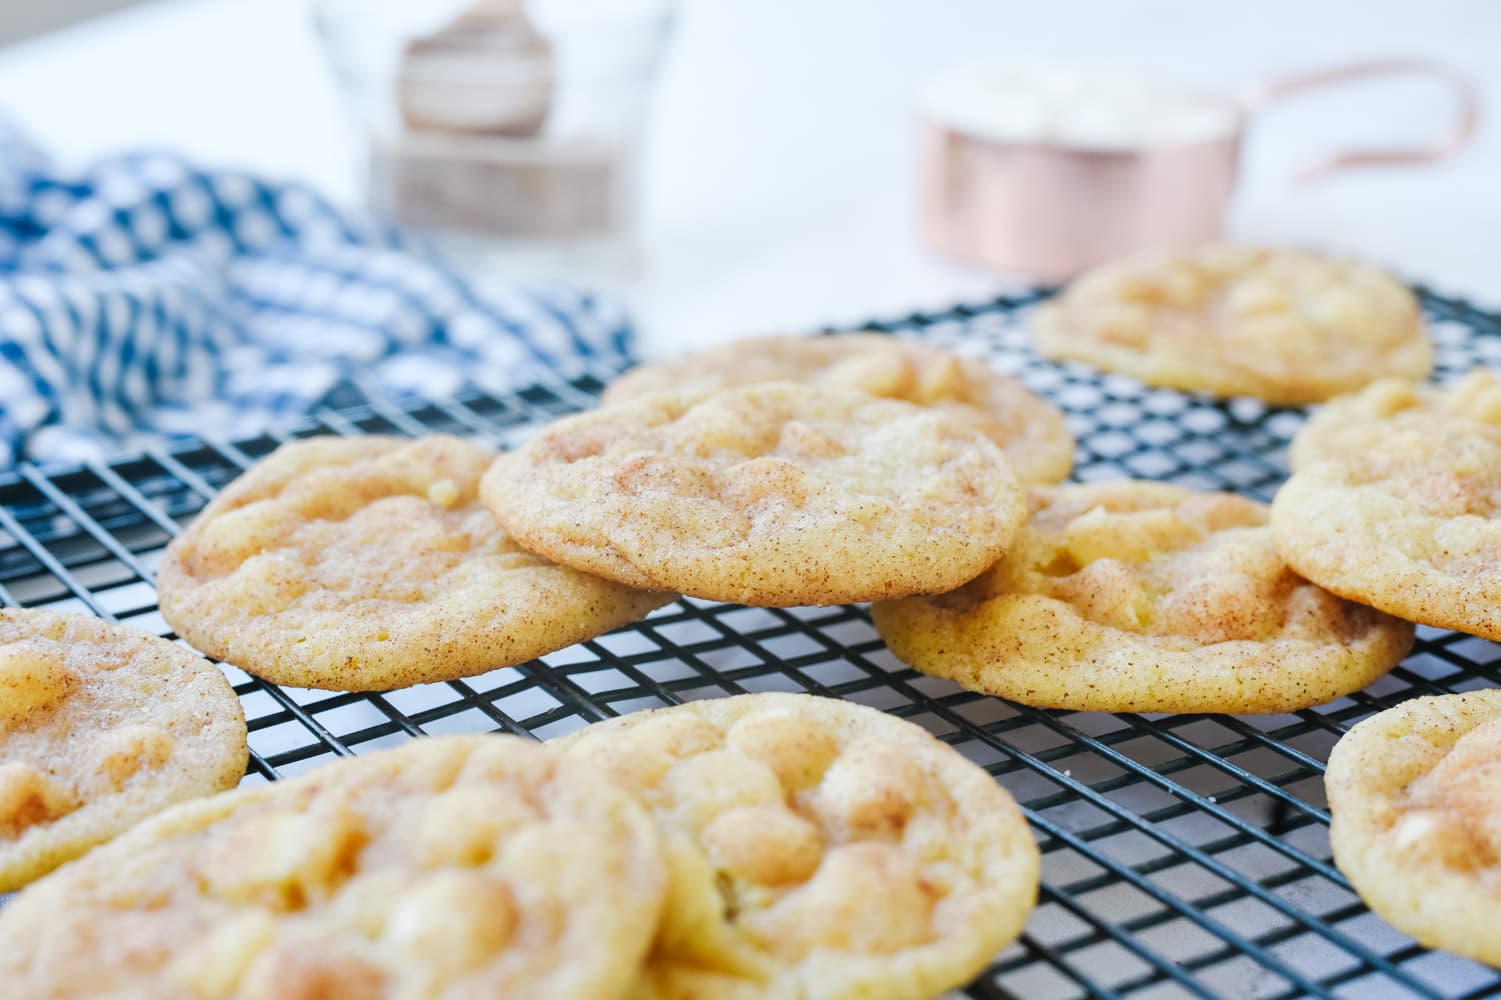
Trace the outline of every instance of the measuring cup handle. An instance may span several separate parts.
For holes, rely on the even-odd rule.
[[[1322,176],[1350,167],[1370,165],[1423,163],[1437,161],[1458,151],[1470,141],[1478,125],[1481,103],[1478,90],[1467,76],[1448,64],[1423,59],[1390,59],[1357,63],[1275,78],[1257,84],[1241,97],[1241,105],[1248,115],[1258,113],[1274,102],[1308,91],[1363,78],[1403,75],[1427,76],[1447,86],[1454,98],[1458,113],[1450,132],[1429,144],[1404,148],[1358,149],[1334,154],[1305,168],[1298,175],[1300,181]]]

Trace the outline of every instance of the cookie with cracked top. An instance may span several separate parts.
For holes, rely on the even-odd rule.
[[[559,420],[495,463],[482,482],[481,496],[519,543],[553,560],[636,587],[669,590],[705,599],[769,606],[837,604],[949,589],[974,576],[1005,550],[1025,510],[1020,485],[1001,449],[978,432],[939,412],[853,390],[773,382],[711,392],[657,393]]]
[[[921,1000],[968,982],[1019,934],[1038,894],[1040,856],[1025,819],[1008,793],[985,771],[913,723],[850,702],[806,695],[767,693],[706,700],[602,722],[547,744],[570,758],[588,762],[643,801],[665,836],[670,875],[667,907],[649,959],[632,995],[643,1000],[799,1000]]]
[[[274,683],[346,691],[378,690],[463,677],[522,662],[635,621],[672,598],[616,584],[548,561],[525,550],[499,526],[477,497],[480,479],[495,453],[458,437],[435,435],[415,440],[390,437],[312,438],[285,444],[226,487],[167,549],[157,579],[161,613],[179,634],[209,654]]]
[[[1340,598],[1298,576],[1276,552],[1264,505],[1227,493],[1198,494],[1167,484],[1129,481],[1035,489],[1030,518],[1005,558],[955,592],[875,605],[872,611],[876,627],[896,656],[919,670],[1030,705],[1088,711],[1281,712],[1316,705],[1364,687],[1389,671],[1411,647],[1412,625]]]
[[[1212,246],[1188,255],[1150,254],[1107,263],[1075,279],[1058,297],[1039,308],[1030,327],[1035,347],[1047,357],[1082,361],[1159,386],[1209,392],[1222,397],[1249,396],[1282,406],[1317,402],[1360,389],[1382,375],[1421,379],[1431,371],[1433,352],[1416,297],[1405,286],[1373,266],[1298,249],[1226,246]]]
[[[220,670],[182,646],[131,627],[76,614],[27,609],[0,609],[0,892],[18,888],[175,803],[233,787],[244,775],[248,757],[246,721],[236,694]]]
[[[1279,552],[1295,570],[1333,592],[1411,621],[1501,640],[1501,427],[1465,420],[1390,421],[1379,448],[1367,448],[1313,464],[1295,473],[1273,498],[1271,522]]]
[[[23,892],[0,911],[0,977],[7,1000],[56,1000],[85,996],[260,1000],[517,997],[594,1000],[622,997],[640,969],[663,906],[666,872],[659,836],[640,805],[592,769],[518,737],[491,736],[421,738],[394,749],[330,763],[294,779],[248,788],[172,809]]]
[[[1336,864],[1375,913],[1428,947],[1444,949],[1501,967],[1501,940],[1494,931],[1501,904],[1496,876],[1501,788],[1495,778],[1501,759],[1501,690],[1478,690],[1459,694],[1414,698],[1360,722],[1341,738],[1330,754],[1325,779],[1331,816],[1330,840]]]

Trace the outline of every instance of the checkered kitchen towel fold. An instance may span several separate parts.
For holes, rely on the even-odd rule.
[[[619,310],[577,290],[500,288],[469,281],[390,228],[339,210],[305,187],[269,182],[237,171],[200,169],[167,154],[123,155],[78,172],[60,172],[14,128],[0,120],[0,469],[22,459],[79,459],[194,434],[237,436],[291,422],[342,387],[393,398],[449,396],[467,384],[499,389],[535,379],[542,368],[569,370],[585,357],[623,367],[630,349],[630,328]]]

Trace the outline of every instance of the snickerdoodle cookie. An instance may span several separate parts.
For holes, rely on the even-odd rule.
[[[1276,553],[1264,506],[1229,493],[1197,494],[1164,483],[1121,482],[1035,489],[1031,517],[1004,558],[979,578],[949,594],[877,604],[873,621],[894,654],[919,670],[1030,705],[1091,711],[1277,712],[1317,705],[1365,686],[1387,672],[1410,649],[1412,626],[1340,598],[1298,577]]]
[[[139,630],[81,615],[32,610],[0,609],[0,891],[12,890],[74,858],[174,803],[233,787],[244,774],[248,755],[245,716],[233,689],[218,668],[180,646]]]
[[[1329,590],[1415,622],[1501,640],[1501,428],[1468,421],[1390,422],[1379,448],[1360,449],[1333,460],[1318,462],[1294,474],[1278,493],[1272,506],[1272,525],[1279,552],[1295,570]]]
[[[1148,255],[1104,265],[1074,280],[1057,299],[1038,310],[1032,328],[1035,346],[1047,356],[1088,362],[1157,385],[1187,390],[1204,390],[1220,396],[1251,396],[1279,405],[1315,402],[1359,389],[1383,374],[1423,379],[1431,370],[1432,350],[1415,297],[1408,289],[1374,267],[1299,250],[1214,246],[1189,256]]]
[[[1382,378],[1358,393],[1339,397],[1317,409],[1292,442],[1289,461],[1295,471],[1321,461],[1381,446],[1393,427],[1412,424],[1433,426],[1469,422],[1501,427],[1501,380],[1490,370],[1476,369],[1451,385],[1443,387],[1417,383],[1410,379]]]
[[[162,614],[178,633],[204,651],[275,683],[338,690],[373,690],[457,678],[515,664],[639,619],[670,597],[627,588],[547,561],[526,551],[504,532],[478,499],[479,480],[495,456],[484,448],[448,435],[413,440],[384,437],[306,439],[284,445],[225,488],[167,549],[157,580]]]
[[[632,586],[678,592],[705,599],[773,606],[835,604],[951,589],[980,572],[1004,551],[1025,512],[1021,487],[1000,449],[976,430],[940,412],[847,389],[772,381],[714,392],[657,393],[569,417],[544,428],[520,449],[501,456],[484,478],[480,492],[501,523],[522,545],[555,561]]]
[[[508,736],[423,738],[396,749],[327,765],[296,779],[250,788],[172,809],[34,886],[0,910],[0,977],[7,1000],[54,1000],[84,996],[262,1000],[526,997],[589,1000],[623,996],[641,967],[663,903],[667,875],[659,837],[641,806],[592,768],[560,758],[535,743]]]
[[[599,723],[548,745],[598,768],[641,798],[665,834],[672,876],[663,921],[636,998],[756,998],[760,1000],[924,1000],[970,980],[1019,932],[1036,899],[1039,853],[1016,803],[986,772],[912,723],[849,702],[792,694],[755,694],[688,704]]]
[[[694,389],[712,390],[769,381],[788,381],[845,387],[938,409],[985,434],[1003,449],[1021,480],[1049,484],[1066,479],[1072,467],[1074,442],[1061,413],[1008,376],[999,373],[983,360],[962,358],[936,347],[873,332],[811,337],[783,336],[747,339],[664,362],[639,366],[611,382],[602,397],[607,404],[659,391]]]
[[[1493,965],[1501,965],[1501,937],[1495,930],[1501,915],[1501,762],[1501,690],[1486,690],[1414,699],[1360,722],[1333,747],[1325,779],[1332,820],[1330,838],[1336,864],[1373,911],[1423,944],[1459,953]]]

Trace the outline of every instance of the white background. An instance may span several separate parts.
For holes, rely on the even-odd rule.
[[[1476,145],[1451,163],[1425,169],[1379,168],[1302,186],[1290,179],[1298,166],[1335,147],[1419,140],[1442,132],[1448,106],[1440,90],[1423,82],[1379,83],[1305,99],[1267,116],[1252,129],[1230,225],[1235,237],[1296,241],[1357,253],[1439,287],[1501,308],[1501,138],[1490,122],[1501,113],[1501,3],[1478,0],[1250,3],[938,0],[686,0],[662,84],[650,150],[646,223],[647,269],[630,288],[650,354],[770,328],[801,329],[982,297],[1006,286],[1006,279],[945,264],[919,246],[915,225],[914,112],[918,90],[944,64],[966,57],[1057,59],[1139,69],[1163,79],[1229,92],[1273,74],[1377,55],[1427,55],[1456,63],[1480,83],[1491,105]],[[135,9],[0,51],[0,102],[58,155],[76,161],[126,146],[169,145],[200,158],[309,179],[340,198],[355,197],[354,145],[312,33],[304,0],[172,0]]]

